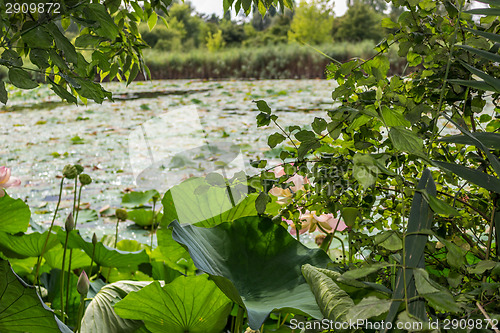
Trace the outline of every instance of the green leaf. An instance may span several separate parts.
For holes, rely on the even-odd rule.
[[[325,275],[322,271],[318,270],[313,266],[307,264],[302,266],[302,272],[312,291],[313,292],[320,309],[324,317],[335,322],[341,322],[346,321],[347,314],[354,305],[353,301],[345,291],[338,287],[338,286],[329,276]]]
[[[490,149],[500,149],[500,133],[482,132],[475,132],[471,134],[485,146]],[[453,135],[440,138],[438,141],[445,142],[470,145],[479,146],[477,141],[466,135]]]
[[[431,229],[433,214],[426,200],[424,199],[423,194],[417,191],[415,193],[411,207],[404,250],[404,262],[407,268],[404,270],[400,268],[398,271],[395,289],[393,293],[393,301],[385,321],[393,322],[396,317],[401,301],[399,300],[405,298],[412,299],[418,296],[413,273],[413,268],[425,268],[425,262],[424,252],[427,241],[427,235],[419,232]],[[425,169],[417,186],[417,190],[424,190],[431,195],[436,195],[436,187],[429,170]],[[425,309],[425,303],[421,300],[416,299],[409,304],[407,310],[410,314],[421,320],[425,320],[427,316]]]
[[[73,251],[67,251],[65,261],[65,270],[67,270],[69,266],[69,259],[71,253],[71,265],[72,269],[75,269],[90,266],[91,262],[91,258],[84,251],[80,249],[73,249]],[[55,246],[44,254],[44,258],[47,264],[52,268],[60,270],[62,268],[63,254],[63,247],[60,243]]]
[[[155,26],[156,26],[158,18],[158,15],[153,11],[151,15],[149,17],[147,23],[150,31],[152,31]]]
[[[484,81],[472,80],[471,80],[450,79],[448,82],[457,84],[473,88],[480,90],[489,91],[499,92],[498,90],[489,84]]]
[[[147,329],[154,333],[161,333],[165,332],[178,333],[188,332],[192,333],[221,332],[226,324],[227,318],[231,310],[232,302],[219,290],[214,282],[208,279],[208,275],[200,275],[187,277],[183,276],[179,277],[162,288],[159,282],[155,281],[151,284],[136,292],[132,292],[114,306],[116,313],[123,318],[143,320]]]
[[[488,32],[474,29],[467,28],[463,28],[466,30],[477,35],[479,35],[488,39],[494,42],[499,43],[500,43],[500,35],[493,33]]]
[[[143,322],[139,320],[132,320],[123,318],[117,315],[113,307],[117,303],[126,297],[130,293],[140,290],[152,282],[146,281],[119,281],[102,287],[86,308],[85,314],[82,320],[81,333],[88,333],[117,332],[132,333],[142,326]]]
[[[54,23],[50,23],[45,25],[45,26],[54,39],[57,49],[61,50],[64,54],[65,59],[70,62],[74,64],[78,63],[78,57],[75,48]]]
[[[159,247],[159,251],[161,252],[162,256],[158,256],[159,259],[165,261],[166,265],[171,268],[181,273],[186,274],[195,272],[196,268],[187,250],[178,243],[172,239],[172,230],[165,228],[160,228],[157,232],[158,243]]]
[[[77,100],[75,96],[68,92],[65,88],[60,85],[55,83],[54,81],[49,78],[48,79],[51,84],[51,89],[59,96],[64,100],[65,100],[71,103],[77,104]]]
[[[385,123],[388,127],[401,126],[406,127],[411,125],[411,123],[407,120],[405,118],[403,114],[398,112],[394,109],[392,109],[384,105],[384,106],[381,107],[381,113]]]
[[[497,178],[480,171],[472,169],[456,164],[444,162],[436,161],[431,161],[440,168],[448,170],[460,177],[468,181],[488,190],[496,193],[500,193],[500,180]]]
[[[95,246],[94,262],[102,266],[109,267],[135,269],[142,263],[149,262],[149,257],[144,250],[131,252],[127,251],[122,251],[106,246],[102,242],[98,242]],[[69,233],[68,248],[78,248],[83,249],[88,256],[92,256],[93,252],[93,245],[91,241],[87,241],[82,238],[76,230]],[[65,233],[62,229],[58,231],[58,237],[60,241],[65,239]]]
[[[48,235],[48,231],[43,233],[35,232],[29,234],[21,233],[23,234],[12,235],[5,232],[0,232],[0,249],[5,253],[7,251],[11,252],[10,257],[15,254],[16,256],[21,258],[32,257],[37,257],[41,255],[44,244]],[[59,242],[55,234],[51,234],[46,246],[46,250],[48,250],[59,244]]]
[[[467,50],[470,52],[480,56],[486,59],[490,60],[494,62],[500,62],[500,55],[487,51],[479,49],[466,45],[457,45],[457,47]]]
[[[285,140],[285,136],[279,133],[272,133],[268,138],[268,144],[270,148],[274,148],[279,144]]]
[[[22,66],[23,64],[23,62],[21,56],[15,51],[11,49],[6,49],[2,54],[1,59],[7,61],[10,65],[15,66]]]
[[[345,223],[348,227],[354,227],[357,217],[360,216],[360,212],[358,208],[352,207],[345,207],[341,209],[341,211],[342,217]]]
[[[448,264],[453,267],[457,269],[461,269],[466,263],[465,257],[466,251],[457,245],[447,240],[440,238],[440,240],[446,247],[448,251],[446,256]]]
[[[423,140],[414,133],[404,128],[398,127],[391,127],[389,133],[392,142],[395,149],[409,153],[416,154],[423,153]]]
[[[267,204],[270,200],[270,198],[268,194],[263,192],[260,192],[256,200],[255,201],[255,208],[257,213],[260,214],[264,214],[266,209]]]
[[[317,117],[316,116],[311,126],[315,133],[317,133],[319,136],[327,127],[327,123],[325,119]]]
[[[451,206],[443,200],[439,199],[435,196],[429,194],[424,190],[421,191],[424,196],[424,197],[429,204],[434,213],[442,215],[451,216],[460,216],[460,214],[455,208]]]
[[[495,268],[498,263],[490,260],[482,260],[473,268],[469,267],[469,272],[473,274],[477,274],[481,275],[482,274],[486,271]]]
[[[467,68],[470,72],[476,75],[482,79],[488,84],[496,90],[494,91],[500,91],[500,79],[495,78],[482,71],[471,66],[464,62],[463,61],[462,65]]]
[[[464,12],[467,13],[475,15],[481,15],[496,16],[500,16],[500,8],[473,8],[475,9],[471,9]]]
[[[376,244],[390,251],[398,251],[402,249],[403,248],[401,239],[395,231],[390,230],[379,234],[375,235],[375,244]]]
[[[201,228],[190,225],[182,226],[176,221],[172,223],[174,239],[187,247],[197,268],[211,275],[214,280],[229,298],[243,306],[247,309],[250,326],[254,330],[259,329],[269,313],[275,309],[287,308],[296,310],[317,318],[321,317],[315,298],[301,272],[301,266],[307,263],[324,268],[330,261],[325,252],[319,249],[309,249],[293,238],[284,227],[274,224],[269,218],[253,217],[244,217],[229,223],[223,223],[213,228]]]
[[[359,303],[354,306],[350,308],[346,316],[346,321],[351,321],[355,322],[358,320],[363,320],[379,316],[389,311],[392,301],[387,299],[380,299],[374,296],[370,296],[362,299]]]
[[[128,208],[138,208],[143,206],[150,202],[155,195],[159,197],[159,195],[158,191],[154,190],[149,190],[147,191],[142,191],[144,192],[138,191],[130,192],[125,194],[122,199],[121,205]]]
[[[26,71],[22,69],[13,67],[9,69],[9,74],[8,72],[10,82],[15,86],[22,89],[33,89],[37,87],[38,87],[38,83],[32,80],[30,74]]]
[[[249,199],[245,199],[246,188],[242,189],[233,184],[229,187],[231,191],[229,192],[225,186],[209,186],[204,193],[197,193],[196,190],[201,186],[208,185],[203,178],[193,177],[169,189],[165,194],[162,200],[164,211],[162,222],[162,227],[167,227],[170,222],[175,219],[182,223],[196,224],[200,226],[209,227],[243,216],[255,215],[255,207],[254,205],[257,194],[253,195]]]
[[[92,20],[99,22],[99,27],[96,32],[101,36],[105,37],[113,41],[119,36],[119,31],[118,27],[115,23],[106,9],[104,5],[97,3],[91,3],[83,10],[87,19]]]
[[[136,224],[142,227],[151,226],[153,222],[153,211],[150,209],[134,209],[136,210],[132,210],[128,211],[128,219],[132,221]],[[159,214],[156,218],[156,222],[160,221],[162,217],[162,214]]]
[[[20,232],[26,232],[29,224],[30,220],[31,213],[29,208],[26,204],[22,199],[15,199],[11,198],[7,193],[2,197],[0,197],[0,232],[6,232],[14,234]]]
[[[31,48],[40,48],[44,49],[49,48],[53,45],[53,39],[51,35],[41,26],[31,28],[37,23],[33,21],[28,21],[23,25],[22,30],[25,31],[29,29],[29,31],[22,35],[23,41]]]
[[[265,113],[267,114],[271,114],[271,110],[266,101],[262,100],[257,100],[259,101],[253,101],[256,103],[257,107],[260,111]]]
[[[75,46],[80,47],[95,47],[102,41],[102,37],[92,35],[88,34],[85,34],[78,36],[75,41]]]
[[[358,279],[363,278],[369,275],[378,271],[383,268],[387,267],[389,265],[386,263],[374,263],[376,264],[372,264],[364,265],[364,266],[360,268],[352,269],[342,274],[342,277],[349,279]]]
[[[49,333],[58,332],[69,333],[73,332],[60,321],[56,317],[51,309],[49,309],[35,291],[35,287],[27,285],[22,279],[13,272],[8,261],[0,258],[0,295],[0,331],[5,332],[26,332]]]
[[[5,83],[2,81],[0,81],[0,102],[4,104],[6,104],[8,100],[8,94],[5,87]]]
[[[139,67],[137,63],[134,63],[130,71],[127,81],[127,86],[135,79],[139,72]]]

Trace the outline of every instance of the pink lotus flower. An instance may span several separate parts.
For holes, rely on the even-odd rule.
[[[315,211],[311,212],[307,211],[300,215],[299,219],[301,222],[299,234],[305,233],[307,231],[311,233],[315,231],[318,225],[324,230],[330,233],[337,231],[344,231],[347,227],[343,221],[334,218],[332,214],[322,214],[319,216],[317,216]],[[288,221],[286,222],[291,225],[292,228],[290,232],[293,236],[296,234],[295,228],[296,228],[295,224]]]
[[[0,197],[4,197],[5,193],[4,189],[11,187],[19,186],[21,184],[21,180],[17,178],[13,177],[11,177],[11,169],[4,166],[1,167],[0,168]]]

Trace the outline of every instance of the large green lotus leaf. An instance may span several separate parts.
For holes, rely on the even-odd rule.
[[[214,282],[209,280],[207,275],[200,275],[187,277],[181,276],[163,287],[156,281],[137,292],[130,293],[121,301],[115,305],[115,310],[118,315],[124,318],[130,319],[143,320],[147,329],[154,333],[182,333],[187,332],[194,333],[221,332],[226,324],[227,318],[231,310],[232,302],[219,289]]]
[[[28,285],[18,276],[13,272],[8,261],[0,258],[0,332],[26,332],[49,333],[58,332],[71,333],[70,329],[57,319],[52,310],[46,306],[36,292],[34,287]]]
[[[187,250],[178,243],[172,238],[172,229],[161,228],[157,230],[157,235],[159,247],[153,251],[152,256],[159,261],[163,261],[170,267],[186,275],[191,272],[195,272],[196,268]]]
[[[80,268],[90,266],[91,262],[91,258],[81,249],[73,249],[72,252],[68,250],[66,252],[65,266],[65,270],[67,270],[69,265],[69,259],[71,253],[71,265],[72,269]],[[63,252],[63,247],[60,243],[44,254],[44,258],[47,264],[52,268],[61,269],[62,265],[64,250]]]
[[[164,209],[164,215],[162,221],[163,226],[169,225],[173,220],[177,220],[182,224],[188,223],[193,224],[199,223],[198,226],[209,227],[244,216],[256,215],[255,202],[256,196],[250,195],[246,201],[240,190],[237,186],[230,187],[230,192],[223,184],[211,185],[203,178],[193,177],[169,189],[165,194],[162,201]]]
[[[137,225],[144,227],[151,226],[153,222],[153,211],[150,209],[135,209],[133,210],[129,210],[128,213],[128,219],[132,221]],[[163,214],[159,213],[156,217],[156,223],[161,220]]]
[[[29,224],[30,220],[31,213],[29,207],[25,204],[23,200],[19,199],[14,199],[6,194],[2,197],[0,197],[0,231],[6,232],[14,234],[20,232],[26,232]]]
[[[129,252],[131,251],[123,251],[106,246],[101,242],[97,242],[95,247],[94,258],[94,262],[101,266],[110,267],[135,269],[142,263],[149,262],[149,257],[145,250]],[[84,240],[80,235],[77,230],[75,230],[69,233],[68,248],[78,248],[83,249],[88,256],[92,256],[94,246],[91,241]],[[58,233],[58,237],[61,242],[64,242],[66,235],[65,231],[59,229]]]
[[[44,232],[45,233],[35,232],[29,234],[13,235],[4,232],[0,232],[0,250],[9,257],[22,258],[33,257],[37,257],[42,254],[42,250],[48,235],[48,231]],[[55,234],[51,234],[46,246],[46,251],[59,244],[59,242]]]
[[[223,223],[211,229],[187,225],[183,227],[176,221],[172,223],[174,240],[186,246],[197,268],[211,275],[220,288],[233,300],[247,309],[250,327],[255,330],[259,329],[269,313],[276,309],[293,309],[317,318],[322,317],[314,296],[301,272],[301,266],[308,263],[315,266],[324,267],[331,262],[325,252],[319,249],[309,249],[293,238],[285,228],[275,224],[268,218],[252,216],[238,219],[231,223]]]
[[[125,298],[131,292],[138,291],[152,282],[144,281],[119,281],[102,287],[87,307],[82,322],[81,333],[112,333],[116,332],[125,333],[134,332],[143,325],[143,321],[125,319],[117,315],[113,307],[118,302]]]
[[[159,196],[159,193],[155,190],[147,190],[149,191],[139,192],[133,192],[127,193],[123,196],[122,201],[122,206],[129,208],[135,208],[143,206],[147,204],[155,195]]]

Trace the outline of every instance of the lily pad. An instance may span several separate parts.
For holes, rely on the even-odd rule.
[[[309,249],[293,238],[285,228],[275,224],[268,218],[252,216],[238,219],[231,223],[223,223],[213,228],[202,228],[191,225],[182,226],[176,221],[172,222],[174,240],[186,246],[197,268],[209,274],[227,296],[247,309],[250,328],[258,330],[271,311],[279,309],[291,309],[318,318],[322,317],[314,296],[301,271],[302,264],[309,264],[324,268],[331,261],[321,249]]]
[[[19,199],[14,199],[6,194],[2,197],[0,197],[0,210],[3,214],[0,214],[0,231],[11,233],[26,232],[29,224],[30,220],[31,213],[29,208],[23,200]]]
[[[129,208],[135,208],[143,206],[147,204],[155,195],[159,196],[159,193],[155,190],[147,190],[149,191],[139,192],[133,192],[127,193],[123,196],[122,201],[122,206]]]
[[[12,235],[4,232],[0,232],[0,250],[10,258],[12,257],[19,258],[36,257],[40,256],[48,234],[48,230],[44,233],[34,232],[30,234]],[[48,250],[59,244],[59,242],[55,234],[51,234],[46,246],[46,250]]]
[[[30,332],[49,333],[58,332],[71,333],[70,329],[57,319],[52,310],[48,308],[36,292],[34,287],[28,285],[18,276],[13,272],[8,261],[0,258],[0,332]]]
[[[123,318],[139,320],[143,320],[147,329],[154,333],[181,333],[188,332],[192,333],[221,332],[226,324],[227,318],[231,310],[231,301],[219,290],[214,282],[209,280],[207,275],[185,277],[181,276],[162,288],[159,282],[155,281],[139,291],[130,293],[114,307],[117,314]]]
[[[145,250],[131,252],[118,250],[105,245],[101,242],[97,242],[95,247],[94,258],[94,262],[102,266],[120,268],[137,268],[141,263],[149,262],[149,257],[145,251]],[[93,245],[91,241],[84,240],[80,235],[76,229],[70,233],[68,243],[68,248],[79,248],[84,250],[87,255],[91,257],[93,253]],[[58,231],[58,237],[60,241],[65,239],[65,233],[62,229]]]

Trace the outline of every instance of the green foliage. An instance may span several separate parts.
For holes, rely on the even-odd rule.
[[[250,327],[255,330],[259,328],[273,309],[290,308],[299,310],[317,318],[321,316],[318,307],[309,287],[301,273],[301,266],[307,263],[321,267],[325,267],[329,260],[323,251],[318,249],[314,250],[305,247],[290,236],[285,229],[272,223],[270,219],[257,217],[244,217],[229,223],[223,223],[214,228],[207,229],[188,225],[182,228],[177,221],[173,223],[173,236],[175,240],[187,247],[198,269],[208,273],[225,294],[235,302],[246,308]]]
[[[351,6],[343,16],[334,21],[332,33],[335,40],[355,42],[365,40],[372,40],[378,43],[378,42],[382,40],[385,35],[384,31],[381,25],[382,15],[376,12],[370,5],[357,2],[352,6]]]
[[[6,194],[2,197],[0,197],[0,210],[2,213],[0,216],[0,232],[16,233],[19,232],[26,232],[29,224],[31,213],[29,207],[20,199],[14,199]]]
[[[213,34],[210,32],[208,32],[208,35],[206,39],[206,43],[207,49],[211,52],[219,51],[220,50],[225,46],[225,42],[223,39],[221,30],[218,30],[217,33]]]
[[[0,281],[0,330],[8,332],[26,332],[35,331],[43,333],[46,332],[61,332],[66,333],[71,331],[69,328],[56,318],[52,310],[45,305],[38,295],[33,287],[28,285],[18,276],[13,272],[8,261],[0,258],[0,274],[2,278]]]
[[[301,1],[297,7],[295,13],[288,35],[289,40],[292,41],[304,42],[315,45],[331,42],[331,33],[333,26],[333,14],[331,9],[328,4],[329,1],[320,0],[316,0],[311,2]]]
[[[138,291],[130,293],[113,307],[120,317],[128,319],[142,320],[145,324],[146,328],[153,333],[158,333],[168,331],[173,333],[194,332],[192,333],[219,332],[224,328],[231,308],[231,302],[217,287],[213,281],[209,280],[207,275],[198,275],[200,276],[179,277],[172,282],[162,287],[158,281],[152,283]]]

